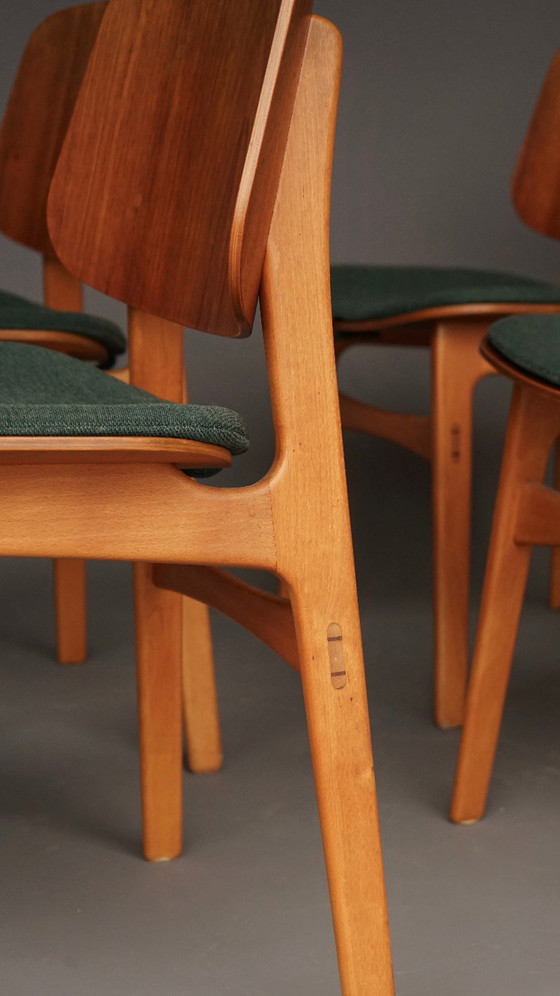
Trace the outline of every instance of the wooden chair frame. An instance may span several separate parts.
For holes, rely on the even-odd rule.
[[[560,394],[557,389],[523,373],[485,342],[481,352],[497,371],[506,375],[514,385],[489,551],[452,804],[450,818],[459,823],[474,823],[484,812],[532,549],[536,545],[554,546],[551,593],[553,607],[558,605],[559,584],[560,506],[560,479],[557,466],[555,489],[544,487],[545,470],[551,449],[560,436]],[[560,61],[559,51],[551,63],[519,157],[513,185],[513,200],[520,216],[531,228],[558,240],[560,236]]]
[[[299,667],[301,674],[344,996],[392,996],[393,986],[361,642],[346,491],[330,313],[328,219],[331,163],[341,50],[338,35],[328,22],[309,17],[307,34],[287,37],[307,39],[297,87],[266,250],[260,295],[277,449],[274,465],[262,480],[248,488],[214,489],[183,476],[174,464],[154,459],[158,444],[148,440],[127,463],[118,439],[112,441],[115,462],[97,462],[96,443],[51,439],[51,463],[38,463],[28,440],[7,440],[0,459],[12,464],[0,487],[0,544],[5,555],[123,560],[136,561],[137,644],[145,854],[154,861],[175,856],[181,847],[181,599],[177,592],[201,598],[226,610]],[[131,375],[136,384],[142,381],[143,340],[158,329],[162,370],[167,364],[166,385],[181,368],[182,331],[179,326],[132,307],[130,317]],[[262,568],[277,574],[289,586],[289,601],[232,580],[221,568],[235,565]],[[55,226],[57,250],[64,248],[64,219]],[[299,0],[282,0],[279,22],[296,6]],[[273,101],[271,113],[280,123],[287,113]],[[57,191],[67,186],[63,163]],[[254,219],[257,228],[265,223],[259,207]],[[198,444],[191,443],[187,460],[194,458]],[[282,53],[275,41],[272,51],[277,60]],[[260,188],[258,204],[269,195]],[[52,528],[43,529],[46,515]]]
[[[334,322],[335,333],[344,333],[337,343],[338,356],[352,345],[411,346],[430,348],[432,378],[431,413],[423,416],[384,411],[340,393],[342,425],[344,429],[361,431],[394,442],[431,461],[434,586],[434,721],[442,728],[456,727],[463,722],[468,671],[468,641],[473,425],[473,399],[475,388],[482,378],[495,373],[494,368],[480,355],[480,346],[492,322],[504,315],[530,313],[559,313],[560,307],[545,305],[502,305],[496,304],[451,307],[372,322]],[[560,571],[556,566],[551,573],[551,605],[560,605]]]
[[[43,261],[43,300],[46,305],[56,310],[79,312],[83,310],[82,284],[57,259],[47,228],[46,209],[50,184],[79,89],[106,5],[103,1],[79,5],[53,14],[40,24],[29,40],[23,55],[6,109],[0,132],[0,230],[15,241],[40,253]],[[57,646],[57,658],[62,663],[82,662],[86,655],[86,564],[76,559],[58,559],[53,563]],[[0,330],[0,341],[20,341],[53,349],[92,362],[106,362],[108,352],[98,341],[62,331],[19,330]]]
[[[560,304],[473,303],[432,308],[378,320],[356,321],[335,321],[339,356],[352,345],[411,346],[430,348],[432,373],[431,412],[426,417],[385,411],[340,394],[342,428],[362,431],[394,442],[431,461],[434,583],[434,714],[436,723],[443,728],[462,725],[468,670],[468,641],[472,459],[472,415],[474,390],[480,379],[496,371],[480,354],[480,346],[492,322],[507,315],[560,313]],[[553,555],[550,590],[550,605],[560,608],[560,553]],[[518,197],[513,197],[522,219],[527,216]],[[550,161],[542,165],[543,172],[551,169]]]
[[[560,493],[543,485],[551,449],[560,435],[560,393],[538,384],[501,359],[489,346],[484,348],[485,353],[495,366],[514,381],[514,387],[495,511],[470,681],[451,809],[451,818],[454,822],[468,824],[476,822],[484,812],[498,739],[532,550],[535,545],[560,546]]]

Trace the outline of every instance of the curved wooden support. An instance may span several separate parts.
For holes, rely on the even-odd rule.
[[[296,670],[300,670],[293,616],[289,600],[262,590],[219,569],[204,566],[159,564],[154,566],[153,578],[156,585],[198,599],[223,613],[246,628],[282,657]]]
[[[538,545],[560,545],[560,492],[540,484],[526,483],[519,490],[517,511],[514,532],[515,541],[519,544]]]
[[[429,416],[419,416],[386,411],[358,401],[341,393],[339,396],[342,425],[344,429],[361,431],[390,441],[402,446],[422,457],[429,460],[431,456],[431,421]]]

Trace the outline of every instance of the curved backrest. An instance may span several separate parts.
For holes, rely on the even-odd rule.
[[[199,329],[235,337],[251,331],[268,232],[309,22],[309,0],[113,0],[104,18],[53,181],[49,203],[49,226],[57,254],[71,272],[88,284],[139,309]]]
[[[107,4],[99,2],[75,7],[55,13],[42,23],[31,36],[25,49],[11,93],[0,132],[0,231],[16,241],[47,255],[53,255],[46,219],[47,198],[53,173],[89,58]]]
[[[533,117],[518,160],[513,182],[513,201],[520,216],[527,225],[549,236],[560,238],[560,51],[552,61],[534,112]]]

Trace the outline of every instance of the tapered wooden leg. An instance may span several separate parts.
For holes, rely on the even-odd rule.
[[[560,548],[554,546],[551,550],[550,584],[549,591],[549,603],[551,608],[556,609],[560,609]],[[554,460],[554,487],[560,491],[560,443],[557,441],[555,449]]]
[[[183,697],[188,765],[191,771],[199,773],[219,771],[223,763],[223,753],[210,624],[208,606],[184,596],[183,600]]]
[[[477,324],[439,324],[435,330],[432,348],[433,379],[432,384],[432,486],[434,561],[435,722],[443,728],[460,725],[463,719],[467,674],[472,456],[472,400],[474,388],[480,377],[493,371],[489,364],[479,355],[478,348],[486,327]]]
[[[53,577],[55,608],[57,655],[58,661],[62,664],[72,664],[84,662],[87,652],[87,616],[86,593],[86,562],[78,559],[59,559],[53,561]]]
[[[491,539],[464,724],[461,741],[450,819],[459,823],[471,823],[480,818],[484,811],[499,732],[529,564],[531,547],[515,543],[519,490],[524,481],[542,481],[551,443],[549,414],[537,393],[516,387],[512,404]]]
[[[390,996],[394,993],[388,924],[368,715],[359,624],[352,582],[349,578],[348,595],[341,598],[335,616],[319,586],[315,591],[292,588],[305,704],[341,979],[343,996]]]
[[[86,563],[82,561],[66,559],[53,562],[57,655],[58,660],[61,664],[80,663],[86,658],[87,649]],[[83,294],[81,282],[71,275],[57,259],[48,257],[43,260],[43,285],[44,301],[47,306],[55,309],[80,312],[83,308]]]
[[[137,665],[144,854],[149,861],[170,860],[180,854],[182,842],[182,707],[181,698],[182,614],[182,598],[175,593],[156,588],[153,584],[151,564],[135,564],[135,597]]]
[[[278,574],[288,581],[295,625],[343,996],[393,996],[394,990],[361,642],[356,593],[332,340],[329,286],[328,207],[330,192],[330,168],[337,92],[332,83],[340,75],[341,39],[328,23],[318,19],[311,22],[265,258],[260,301],[278,454],[268,478]],[[289,352],[281,344],[290,341]]]
[[[183,704],[186,732],[187,762],[193,772],[210,772],[218,770],[222,766],[223,760],[217,692],[215,680],[212,639],[208,607],[187,598],[184,605],[183,656]],[[129,324],[130,382],[167,400],[187,403],[188,393],[184,349],[184,329],[180,325],[157,318],[135,309],[129,309]],[[156,355],[151,345],[157,336],[159,349]]]

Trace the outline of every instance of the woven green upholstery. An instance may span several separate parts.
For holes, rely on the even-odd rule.
[[[560,287],[535,280],[495,271],[482,271],[467,269],[436,267],[338,265],[331,268],[332,312],[335,321],[364,321],[388,318],[430,308],[477,303],[560,304]]]
[[[53,351],[20,343],[0,342],[0,436],[134,436],[163,437],[193,440],[226,447],[233,455],[243,452],[249,447],[243,419],[234,411],[214,406],[186,405],[162,401],[153,395],[124,383],[83,362]]]
[[[502,319],[491,326],[487,338],[492,347],[507,360],[525,373],[560,389],[560,316],[552,315],[521,315]]]
[[[57,331],[71,333],[88,338],[101,344],[107,349],[109,356],[106,366],[112,365],[116,356],[126,350],[126,339],[117,325],[107,319],[83,313],[68,312],[55,310],[8,292],[0,291],[0,329]]]

